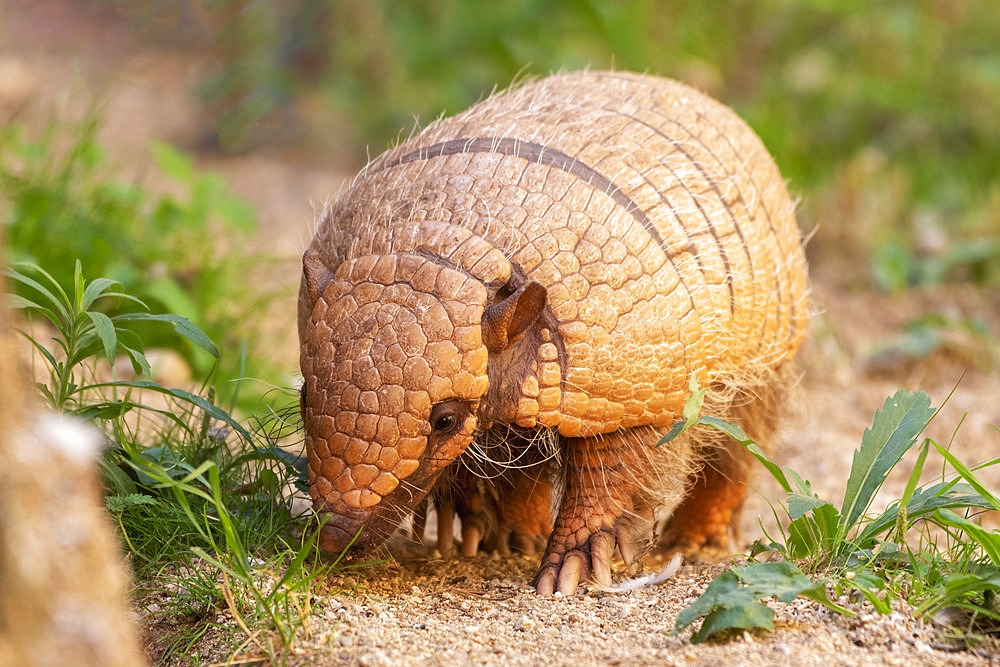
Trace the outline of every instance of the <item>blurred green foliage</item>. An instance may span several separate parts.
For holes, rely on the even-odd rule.
[[[0,130],[0,216],[6,238],[5,261],[26,261],[43,267],[58,284],[73,284],[75,265],[82,260],[90,272],[120,283],[125,291],[147,303],[155,312],[171,312],[200,324],[224,351],[216,378],[221,394],[228,399],[236,390],[228,381],[247,373],[266,372],[261,365],[245,370],[239,352],[244,343],[254,343],[247,319],[266,299],[247,290],[247,274],[260,263],[242,251],[228,251],[235,235],[248,235],[257,227],[252,206],[231,194],[220,175],[196,170],[188,157],[162,142],[150,146],[154,164],[173,186],[174,194],[154,193],[135,183],[122,182],[108,165],[97,136],[99,122],[93,114],[76,124],[52,122],[37,136],[29,136],[19,124],[11,123]],[[138,322],[133,326],[146,347],[165,347],[177,350],[186,358],[196,376],[205,376],[217,362],[216,358],[165,328]]]
[[[374,154],[409,131],[415,117],[424,125],[442,113],[453,114],[519,77],[541,75],[557,70],[613,67],[670,76],[686,81],[732,105],[765,140],[795,193],[805,196],[801,216],[804,227],[823,226],[822,244],[849,257],[866,256],[887,243],[899,244],[917,265],[925,255],[946,254],[946,263],[969,255],[960,245],[1000,236],[1000,3],[977,0],[706,0],[696,3],[648,0],[603,1],[496,0],[487,4],[448,0],[288,0],[284,2],[217,0],[203,7],[220,59],[217,71],[203,83],[204,98],[219,109],[218,134],[222,148],[250,148],[246,129],[304,97],[318,98],[349,119],[358,156],[366,144]],[[976,256],[974,273],[919,267],[901,274],[879,262],[893,261],[891,252],[874,255],[874,272],[897,273],[889,282],[895,287],[968,277],[995,280],[1000,258],[995,247]]]

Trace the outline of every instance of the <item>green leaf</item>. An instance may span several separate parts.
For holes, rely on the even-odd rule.
[[[8,305],[13,308],[18,309],[31,309],[39,312],[54,325],[57,329],[61,327],[63,323],[52,310],[44,307],[37,303],[16,294],[11,293],[6,295],[8,300]]]
[[[113,317],[114,321],[154,321],[171,323],[175,331],[206,351],[216,358],[219,358],[219,350],[211,339],[196,325],[186,318],[172,314],[129,313]]]
[[[97,298],[101,297],[102,293],[114,285],[121,285],[117,281],[106,278],[97,278],[88,285],[84,291],[82,301],[80,306],[80,310],[87,310]]]
[[[972,487],[984,498],[990,501],[994,509],[1000,510],[1000,502],[978,479],[971,470],[955,457],[951,452],[932,441],[936,449],[961,476]]]
[[[799,569],[789,562],[772,563],[756,563],[743,567],[730,569],[712,581],[704,593],[694,603],[679,614],[675,623],[675,634],[701,617],[706,617],[701,627],[691,638],[692,642],[699,643],[720,632],[731,629],[772,628],[774,613],[761,599],[775,597],[784,602],[789,602],[802,594],[838,612],[850,614],[848,610],[833,603],[827,598],[824,582],[814,582],[804,575]]]
[[[685,402],[682,414],[685,419],[674,424],[668,432],[657,442],[656,448],[673,440],[698,422],[698,418],[703,405],[704,399],[707,389],[699,389],[699,383],[696,375],[692,373],[689,380],[689,394]]]
[[[994,508],[989,500],[976,493],[971,486],[963,484],[956,485],[952,482],[941,482],[931,486],[916,489],[906,505],[907,524],[911,525],[919,519],[926,519],[940,509],[967,509],[971,508],[986,509]],[[887,508],[885,512],[868,523],[864,528],[851,542],[858,548],[870,548],[872,540],[890,529],[896,524],[899,513],[900,503],[894,503]]]
[[[702,416],[697,421],[697,425],[703,425],[712,427],[728,435],[742,445],[747,446],[753,444],[753,440],[748,437],[741,427],[736,424],[730,423],[716,417],[708,416]]]
[[[788,495],[787,502],[789,517],[793,520],[797,519],[809,512],[823,506],[827,506],[834,507],[831,503],[814,496],[809,496],[793,493]]]
[[[67,307],[69,301],[62,290],[52,277],[39,267],[32,264],[19,262],[15,262],[10,266],[15,267],[26,267],[31,268],[46,276],[58,290],[64,299],[58,299],[52,292],[37,281],[18,271],[11,268],[4,270],[4,275],[34,289],[45,297],[48,301],[58,312],[64,323],[70,323],[72,318]]]
[[[752,591],[745,589],[738,589],[729,598],[726,604],[716,605],[706,617],[700,629],[691,636],[692,643],[703,643],[717,633],[733,629],[773,628],[774,611],[756,598]]]
[[[802,516],[792,521],[789,526],[789,534],[788,547],[791,554],[794,558],[816,557],[829,548],[836,541],[839,515],[832,503],[822,503],[812,509],[811,514]]]
[[[224,422],[230,426],[249,443],[253,443],[253,438],[246,429],[226,412],[212,403],[201,397],[181,389],[173,388],[166,388],[149,381],[136,380],[134,381],[119,381],[93,384],[82,387],[80,391],[105,387],[130,387],[149,390],[159,393],[176,397],[201,408],[213,418]]]
[[[122,344],[122,346],[130,360],[134,371],[138,376],[145,377],[151,377],[151,369],[149,363],[144,354],[143,351],[132,348],[126,345]]]
[[[886,400],[881,410],[876,412],[871,427],[864,431],[860,448],[854,452],[850,477],[848,481],[841,512],[841,530],[845,534],[865,511],[890,470],[910,447],[934,413],[930,405],[930,398],[924,391],[906,392],[901,390]]]
[[[120,513],[131,507],[142,505],[155,506],[159,504],[157,500],[150,496],[144,494],[134,493],[129,495],[119,496],[114,495],[105,497],[105,503],[108,510],[114,513]]]
[[[958,515],[948,509],[942,509],[937,512],[935,521],[941,525],[953,527],[963,532],[973,541],[980,545],[995,566],[1000,566],[1000,533],[987,529],[976,523]]]
[[[181,183],[190,183],[194,175],[194,168],[190,158],[170,145],[159,141],[151,141],[150,150],[157,166],[164,174]]]
[[[682,630],[698,619],[708,614],[715,606],[723,603],[729,599],[733,592],[739,589],[739,578],[732,568],[718,576],[710,582],[704,593],[689,606],[679,613],[675,622],[675,632]]]
[[[117,350],[118,342],[116,330],[114,325],[110,318],[103,313],[91,311],[87,311],[86,314],[93,324],[96,332],[102,343],[104,355],[108,362],[113,368]]]
[[[693,425],[698,418],[702,409],[707,388],[700,388],[696,374],[692,373],[689,379],[689,395],[686,399],[682,414],[688,426]]]

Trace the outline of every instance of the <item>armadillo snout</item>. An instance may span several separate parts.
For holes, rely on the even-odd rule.
[[[479,331],[486,293],[481,284],[459,272],[410,255],[356,259],[341,267],[317,299],[302,341],[302,367],[305,383],[303,406],[311,494],[315,510],[330,517],[320,539],[325,549],[336,550],[348,544],[360,528],[359,543],[374,544],[387,536],[426,493],[442,468],[468,447],[476,424],[475,410],[488,385],[486,377],[487,352]],[[449,427],[446,438],[432,423],[433,418]]]

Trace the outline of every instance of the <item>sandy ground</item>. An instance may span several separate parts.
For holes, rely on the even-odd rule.
[[[462,560],[403,560],[365,570],[354,592],[315,599],[319,610],[291,663],[383,665],[406,664],[964,664],[990,661],[990,656],[951,651],[930,624],[917,623],[904,612],[881,617],[858,605],[856,618],[833,615],[810,603],[776,604],[778,627],[771,633],[746,633],[724,644],[692,645],[686,633],[670,636],[676,614],[700,594],[719,566],[687,565],[669,583],[627,594],[610,594],[589,590],[573,598],[538,598],[527,587],[535,566],[531,559],[480,557]],[[927,433],[941,444],[951,441],[956,427],[967,416],[951,447],[962,460],[975,463],[997,455],[1000,436],[989,424],[1000,424],[1000,388],[996,351],[980,341],[952,335],[939,352],[917,361],[875,352],[912,318],[926,312],[943,312],[955,319],[974,318],[985,323],[994,342],[1000,329],[1000,300],[997,295],[963,287],[892,297],[848,290],[840,277],[853,269],[841,260],[812,256],[815,319],[811,337],[800,356],[804,373],[776,457],[811,481],[819,495],[840,503],[854,450],[875,409],[898,388],[923,388],[939,406],[964,373],[963,381]],[[198,148],[211,125],[195,99],[195,86],[211,63],[210,54],[147,45],[119,17],[87,14],[68,1],[13,2],[0,5],[0,123],[14,116],[28,122],[42,119],[52,106],[70,114],[96,96],[103,99],[103,139],[126,174],[143,168],[149,139],[160,138],[192,151]],[[336,152],[310,151],[307,139],[283,148],[269,148],[251,154],[227,155],[205,149],[197,154],[199,165],[224,172],[233,190],[258,207],[262,230],[249,250],[267,249],[282,260],[272,277],[290,296],[268,318],[274,353],[291,380],[295,375],[294,288],[299,279],[298,257],[310,237],[316,210],[360,165],[346,163]],[[777,486],[760,477],[744,517],[743,534],[748,540],[760,536],[758,520],[774,528],[767,500],[781,498]],[[224,660],[237,646],[221,644],[210,634],[192,660]],[[910,470],[902,467],[892,474],[875,508],[900,495]],[[168,632],[175,621],[138,611],[150,629],[150,655],[156,657],[155,635]],[[983,476],[992,488],[1000,488],[996,472]]]

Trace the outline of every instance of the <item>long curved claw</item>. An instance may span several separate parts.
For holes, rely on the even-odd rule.
[[[591,560],[591,568],[593,577],[599,586],[606,587],[611,585],[611,561],[615,547],[615,539],[611,534],[602,531],[592,536],[590,540]]]
[[[581,579],[585,577],[589,568],[587,557],[580,551],[575,550],[568,553],[564,559],[558,577],[558,590],[564,595],[573,595],[575,592]]]
[[[555,592],[556,580],[556,571],[553,567],[539,572],[538,579],[535,583],[535,591],[540,595],[548,596]]]
[[[616,527],[615,533],[619,553],[626,566],[631,566],[635,559],[636,555],[636,549],[635,542],[630,529],[627,525],[622,524]]]

